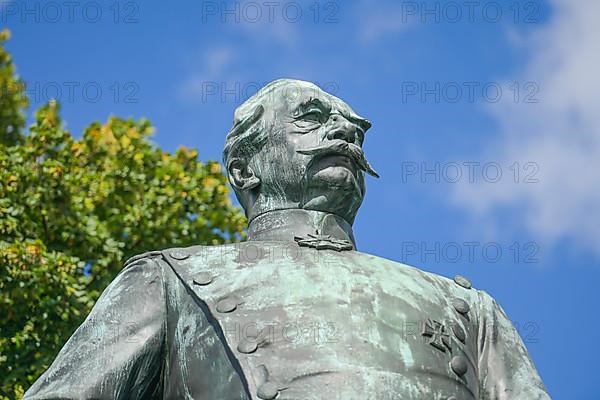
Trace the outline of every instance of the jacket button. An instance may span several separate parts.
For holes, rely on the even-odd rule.
[[[256,351],[258,347],[258,343],[255,341],[242,340],[238,345],[237,348],[240,353],[249,354],[250,354]]]
[[[453,307],[461,314],[465,315],[469,312],[470,308],[467,302],[462,299],[458,298],[455,298],[452,302]]]
[[[233,311],[237,308],[237,301],[231,298],[227,298],[220,300],[216,305],[216,310],[220,313],[229,313]]]
[[[257,393],[258,397],[264,400],[271,400],[276,398],[279,392],[277,385],[272,382],[267,381],[258,387]]]
[[[189,256],[189,254],[181,250],[176,250],[171,252],[170,253],[171,257],[177,260],[183,260],[188,258]]]
[[[193,283],[197,285],[204,286],[210,284],[213,280],[213,276],[208,273],[204,272],[202,272],[198,274],[193,278]]]
[[[466,359],[462,356],[457,356],[453,357],[450,363],[451,367],[455,374],[459,376],[463,376],[467,371],[468,369],[468,365]]]
[[[454,282],[460,286],[467,289],[471,289],[472,287],[472,285],[470,281],[466,278],[460,275],[456,275],[454,278]]]
[[[458,322],[454,322],[451,324],[453,333],[460,342],[465,343],[466,338],[466,334],[464,330],[460,325]]]

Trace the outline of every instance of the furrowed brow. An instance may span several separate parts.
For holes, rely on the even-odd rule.
[[[301,107],[305,108],[306,107],[312,106],[316,106],[322,109],[328,110],[332,108],[331,107],[328,103],[323,101],[318,98],[314,97],[316,98],[311,98],[301,104]]]
[[[365,132],[371,127],[371,123],[367,120],[358,116],[358,115],[347,113],[345,112],[341,114],[348,120],[353,123],[357,125]]]

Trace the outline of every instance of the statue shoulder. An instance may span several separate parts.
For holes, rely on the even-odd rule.
[[[134,265],[160,259],[166,260],[183,261],[191,257],[206,254],[208,249],[219,247],[220,246],[213,246],[193,245],[195,246],[183,247],[176,247],[160,250],[155,250],[142,253],[133,256],[127,259],[124,264],[125,269]]]
[[[482,292],[474,287],[470,279],[462,275],[458,274],[455,275],[451,278],[433,273],[432,272],[422,271],[425,276],[426,281],[433,283],[433,286],[446,288],[447,294],[456,298],[460,298],[474,303],[478,303]]]
[[[138,263],[146,262],[157,257],[161,257],[161,251],[150,251],[135,255],[131,257],[126,260],[123,267],[124,269],[130,267],[135,264],[140,264]]]
[[[134,266],[143,266],[143,264],[150,264],[155,265],[162,269],[166,268],[173,271],[181,279],[185,281],[189,280],[188,278],[198,272],[216,268],[220,269],[222,265],[222,260],[227,259],[227,255],[233,250],[232,245],[225,244],[225,245],[208,246],[204,245],[195,245],[187,247],[176,247],[160,250],[146,252],[132,257],[127,260],[124,265],[124,269],[130,268]]]
[[[456,274],[451,278],[432,272],[398,261],[388,259],[366,254],[366,256],[371,258],[376,266],[380,269],[387,271],[392,275],[393,274],[403,281],[411,281],[418,285],[431,286],[453,291],[458,290],[459,293],[470,293],[476,296],[480,291],[473,287],[471,280],[460,274]]]

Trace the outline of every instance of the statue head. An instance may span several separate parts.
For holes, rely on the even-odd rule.
[[[300,209],[320,211],[335,214],[352,224],[365,194],[364,172],[377,176],[365,158],[362,147],[366,132],[371,126],[370,122],[359,116],[342,100],[323,91],[312,83],[297,80],[281,79],[269,83],[235,110],[233,126],[227,137],[223,157],[229,180],[249,220],[269,211],[289,209]]]

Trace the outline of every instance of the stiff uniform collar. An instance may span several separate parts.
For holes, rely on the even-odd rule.
[[[333,214],[319,211],[298,209],[285,209],[266,212],[256,217],[250,222],[248,230],[248,241],[294,241],[294,237],[300,237],[317,234],[325,236],[329,235],[333,239],[351,241],[353,249],[357,249],[351,225],[342,218]]]

